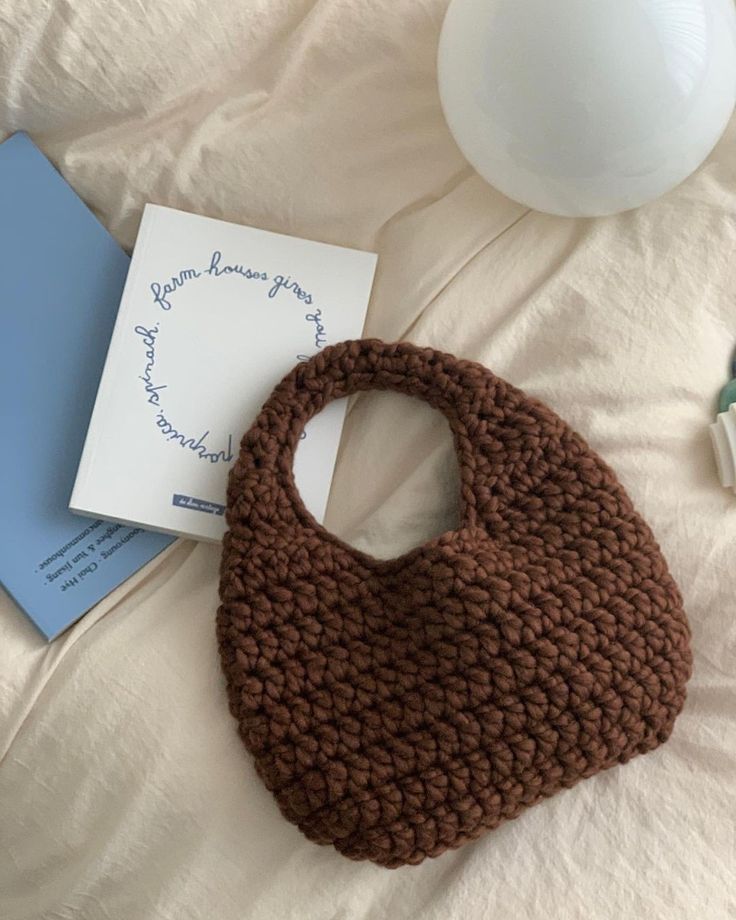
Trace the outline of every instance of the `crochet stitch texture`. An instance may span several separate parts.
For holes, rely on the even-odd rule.
[[[550,795],[665,742],[683,705],[691,668],[690,633],[680,596],[653,535],[606,464],[555,413],[479,365],[427,348],[365,340],[333,345],[295,368],[277,387],[242,440],[239,458],[230,475],[217,630],[231,711],[259,773],[286,816],[317,844],[332,844],[344,855],[392,867],[419,862],[474,839]],[[326,532],[303,507],[292,474],[293,455],[305,423],[331,400],[369,389],[394,390],[426,400],[447,416],[461,466],[461,526],[392,561],[375,560]]]

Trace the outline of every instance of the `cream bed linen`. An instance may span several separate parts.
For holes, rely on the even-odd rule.
[[[381,253],[366,333],[436,346],[481,362],[555,407],[611,463],[654,528],[684,594],[694,633],[695,667],[688,703],[668,746],[584,783],[469,846],[414,868],[391,871],[348,861],[308,842],[283,819],[257,778],[226,707],[213,630],[218,548],[181,541],[49,646],[5,597],[0,598],[0,917],[4,920],[187,920],[396,920],[736,918],[736,498],[718,487],[706,432],[736,334],[736,135],[732,128],[703,169],[679,189],[633,214],[592,221],[558,219],[528,212],[485,186],[465,163],[447,132],[438,104],[433,59],[446,0],[0,0],[0,136],[26,128],[125,247],[131,247],[145,200]],[[396,395],[362,397],[351,407],[326,521],[341,536],[378,555],[391,556],[453,524],[456,471],[445,426],[429,409]]]

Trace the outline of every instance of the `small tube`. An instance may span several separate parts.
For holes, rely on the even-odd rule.
[[[719,413],[715,423],[710,426],[711,439],[713,444],[719,478],[723,486],[729,488],[736,486],[736,413],[732,405],[727,412]]]

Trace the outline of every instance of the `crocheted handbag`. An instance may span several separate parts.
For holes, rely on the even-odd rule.
[[[239,458],[230,475],[217,630],[230,707],[258,771],[285,816],[317,844],[332,844],[344,855],[392,867],[415,863],[467,842],[559,790],[665,742],[682,707],[691,667],[690,634],[678,591],[651,532],[608,467],[557,415],[481,366],[428,348],[355,340],[331,347],[294,369],[276,388],[242,442]],[[332,400],[368,389],[394,390],[424,399],[447,416],[453,435],[461,472],[462,519],[459,527],[391,561],[380,561],[340,541],[317,523],[301,502],[292,473],[293,454],[306,422]]]

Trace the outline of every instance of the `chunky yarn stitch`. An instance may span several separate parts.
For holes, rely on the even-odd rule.
[[[666,741],[685,699],[685,686],[691,671],[690,633],[678,591],[651,532],[606,464],[553,412],[477,364],[407,344],[355,341],[330,347],[294,369],[275,390],[242,441],[240,456],[230,475],[217,630],[230,707],[259,773],[286,816],[317,844],[332,844],[344,855],[391,867],[413,864],[474,839],[542,799]],[[382,562],[343,543],[318,525],[302,504],[291,473],[294,452],[305,423],[331,400],[367,389],[396,390],[425,400],[447,416],[460,461],[462,516],[461,526],[396,559]]]

